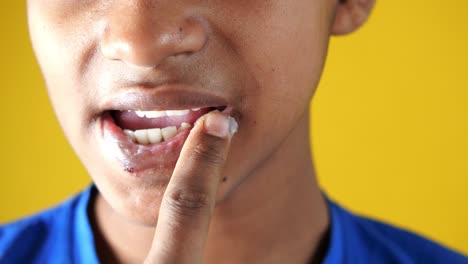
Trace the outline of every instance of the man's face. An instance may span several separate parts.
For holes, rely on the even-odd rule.
[[[234,138],[225,170],[226,180],[220,187],[218,200],[225,199],[248,177],[277,150],[303,119],[320,77],[327,50],[330,25],[336,3],[328,0],[247,0],[167,1],[144,0],[28,0],[29,21],[32,42],[49,90],[50,97],[63,130],[107,202],[122,215],[144,223],[152,224],[162,196],[189,130],[185,130],[182,121],[191,125],[201,114],[216,108],[230,113],[239,122],[239,131]],[[172,113],[161,110],[191,110]]]

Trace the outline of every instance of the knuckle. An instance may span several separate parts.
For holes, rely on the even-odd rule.
[[[217,144],[199,144],[194,147],[191,157],[193,161],[197,162],[201,162],[212,165],[219,165],[223,164],[224,160],[224,156],[222,150],[221,152]]]
[[[193,186],[189,186],[191,187],[180,188],[170,193],[166,198],[166,202],[170,209],[178,215],[189,216],[191,217],[209,210],[211,203],[209,196],[206,192],[200,190],[200,189]]]

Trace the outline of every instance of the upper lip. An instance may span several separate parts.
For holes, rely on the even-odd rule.
[[[96,118],[106,111],[116,110],[121,111],[135,111],[180,110],[199,108],[223,106],[237,108],[236,104],[240,102],[240,95],[235,91],[238,91],[237,82],[220,73],[215,78],[211,77],[205,72],[203,67],[195,67],[193,63],[184,63],[169,60],[155,68],[148,70],[125,68],[120,68],[122,64],[106,64],[106,69],[99,78],[91,78],[93,84],[98,87],[95,96],[97,100],[96,108],[91,110]]]
[[[226,106],[230,105],[229,100],[218,95],[197,90],[192,87],[177,85],[163,85],[157,88],[151,88],[141,87],[138,89],[130,88],[119,93],[114,93],[105,97],[101,106],[102,112],[112,110],[116,110],[123,111],[128,110],[132,111],[177,110],[211,107]]]

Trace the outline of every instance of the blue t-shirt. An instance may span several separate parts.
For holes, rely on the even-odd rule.
[[[99,263],[94,245],[94,240],[87,212],[95,188],[91,187],[73,198],[68,200],[59,206],[31,217],[20,220],[0,227],[0,263],[14,264],[19,263],[83,263],[88,264]],[[331,220],[330,235],[327,252],[323,263],[327,264],[356,263],[419,263],[468,264],[468,257],[462,255],[419,236],[386,224],[355,215],[340,207],[332,201],[328,201]]]

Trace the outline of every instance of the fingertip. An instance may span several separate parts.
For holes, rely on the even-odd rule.
[[[203,128],[204,132],[210,135],[220,138],[227,138],[235,134],[238,129],[238,125],[235,119],[222,113],[218,111],[214,111],[207,114],[207,115],[197,122],[203,122]]]
[[[229,127],[229,119],[224,115],[219,112],[215,112],[208,114],[204,122],[204,131],[208,134],[217,137],[222,138],[226,138],[228,137],[230,132]]]

